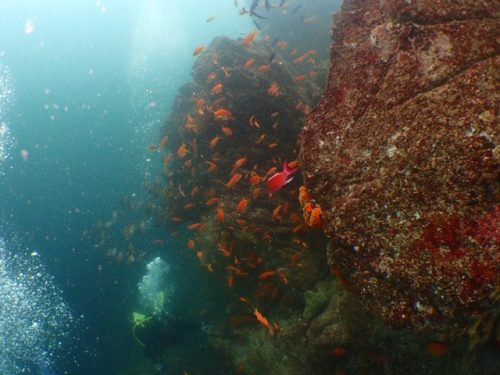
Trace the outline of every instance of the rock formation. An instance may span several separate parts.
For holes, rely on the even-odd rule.
[[[500,2],[493,0],[428,0],[406,1],[346,0],[334,20],[329,83],[321,103],[310,115],[301,136],[301,158],[307,188],[323,209],[326,231],[330,238],[328,256],[331,267],[349,282],[366,307],[396,326],[411,326],[416,328],[465,327],[472,317],[480,317],[491,311],[500,294],[500,139],[498,82],[500,63]]]

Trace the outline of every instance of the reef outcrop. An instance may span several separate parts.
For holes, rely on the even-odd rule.
[[[330,238],[328,257],[332,269],[346,280],[365,306],[395,326],[431,329],[450,327],[465,328],[472,320],[490,313],[498,302],[500,291],[500,141],[498,80],[500,68],[500,2],[491,0],[477,1],[428,0],[412,1],[346,0],[334,20],[328,88],[321,102],[310,115],[301,135],[301,161],[307,188],[322,208],[326,231]]]

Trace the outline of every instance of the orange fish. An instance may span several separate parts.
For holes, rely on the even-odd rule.
[[[283,207],[283,205],[281,204],[277,206],[276,206],[272,213],[273,217],[275,218],[279,218],[281,214]]]
[[[177,153],[178,157],[181,158],[185,157],[188,152],[186,145],[187,144],[182,143],[180,147],[178,148]]]
[[[270,96],[278,96],[279,94],[280,89],[279,85],[275,82],[273,82],[267,91]]]
[[[275,271],[265,271],[258,275],[259,280],[265,280],[275,275]]]
[[[215,111],[213,113],[216,119],[222,120],[226,121],[232,118],[232,114],[229,110],[222,108]]]
[[[322,212],[321,208],[317,207],[316,207],[311,211],[309,220],[308,225],[312,227],[322,227],[323,225]]]
[[[252,172],[252,174],[250,176],[250,181],[251,185],[255,185],[259,183],[261,179],[261,178],[256,172]]]
[[[187,243],[188,250],[189,249],[191,250],[194,249],[195,245],[195,241],[191,239],[189,239]]]
[[[266,134],[262,134],[255,142],[256,144],[260,144],[265,140],[266,136]]]
[[[195,186],[191,191],[190,195],[192,196],[190,197],[193,197],[197,195],[201,192],[201,189],[197,186]]]
[[[258,67],[258,71],[263,73],[268,72],[271,70],[271,65],[269,64],[263,64],[265,65],[261,65]]]
[[[147,147],[148,150],[151,151],[155,151],[157,150],[157,146],[154,144],[149,144]]]
[[[207,206],[211,206],[216,205],[219,201],[220,200],[216,197],[209,199],[206,203]]]
[[[216,79],[216,74],[214,72],[210,72],[207,76],[207,83],[209,83]]]
[[[258,32],[256,31],[251,31],[253,32],[249,32],[242,41],[241,44],[244,46],[248,46],[253,42],[255,38],[258,34]]]
[[[225,186],[228,189],[230,189],[235,186],[236,183],[241,179],[242,175],[239,173],[235,173],[230,179]]]
[[[189,231],[190,230],[200,230],[204,228],[205,226],[204,224],[200,223],[194,223],[188,226]]]
[[[248,160],[246,157],[245,157],[238,159],[234,164],[234,168],[238,168],[244,165]]]
[[[208,163],[209,169],[208,167],[208,172],[212,173],[216,171],[217,169],[217,165],[214,163],[210,161],[206,161],[207,165]]]
[[[293,79],[294,84],[295,83],[304,81],[306,77],[304,76],[306,75],[299,75],[297,76]]]
[[[290,53],[290,55],[294,56],[297,52],[297,49],[294,48]]]
[[[222,127],[221,129],[223,133],[227,136],[232,136],[233,134],[232,129],[228,127]]]
[[[318,76],[318,72],[314,70],[311,70],[309,73],[310,78],[316,78]]]
[[[239,202],[236,207],[236,212],[240,214],[244,212],[246,209],[248,205],[249,200],[248,199],[242,198]]]
[[[269,150],[270,149],[273,149],[278,147],[278,143],[272,143],[268,145]]]
[[[258,322],[268,329],[270,335],[274,335],[275,331],[274,327],[270,324],[268,320],[258,309],[254,307],[253,309],[253,313],[256,318]]]
[[[222,206],[220,206],[216,211],[216,220],[221,223],[224,221],[224,212]]]
[[[233,271],[236,275],[243,276],[247,276],[248,274],[247,272],[243,271],[240,269],[232,265],[231,265],[227,267],[227,269]]]
[[[193,56],[197,56],[198,55],[205,49],[205,45],[200,45],[196,47],[193,52]]]
[[[259,188],[254,188],[256,189],[252,190],[251,195],[252,193],[252,199],[256,200],[260,195],[261,191],[261,189]]]
[[[219,84],[214,85],[211,90],[212,95],[213,94],[217,94],[221,92],[222,92],[223,88],[223,84],[221,83],[217,83]]]
[[[210,142],[210,147],[213,148],[215,147],[221,138],[221,137],[217,135],[217,136],[213,138]]]
[[[203,257],[203,253],[202,251],[198,251],[197,250],[196,255],[201,261]]]
[[[253,58],[249,58],[245,63],[244,66],[243,64],[244,69],[250,69],[253,65],[255,61]]]
[[[217,245],[219,251],[223,256],[228,257],[232,256],[232,252],[227,248],[225,244],[221,243],[219,243],[218,246]]]
[[[187,203],[189,204],[184,205],[184,209],[186,210],[190,210],[194,208],[196,206],[192,203]]]

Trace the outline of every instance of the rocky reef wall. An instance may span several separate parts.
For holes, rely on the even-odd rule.
[[[500,62],[499,52],[500,6],[499,1],[451,1],[346,0],[334,20],[329,81],[323,99],[310,115],[301,136],[301,161],[307,188],[323,209],[326,231],[330,238],[328,257],[332,269],[346,279],[366,307],[395,326],[431,329],[447,327],[464,328],[475,318],[480,319],[493,311],[499,300],[500,250],[500,140],[498,83]]]

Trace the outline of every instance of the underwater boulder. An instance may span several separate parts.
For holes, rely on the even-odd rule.
[[[329,82],[321,102],[310,115],[301,135],[301,160],[307,188],[321,207],[329,240],[328,259],[334,272],[341,275],[367,308],[397,327],[409,326],[420,329],[466,326],[472,317],[480,317],[491,312],[499,297],[500,175],[500,139],[498,117],[498,94],[500,7],[498,1],[458,1],[444,0],[411,2],[388,0],[383,2],[346,0],[334,20]]]

